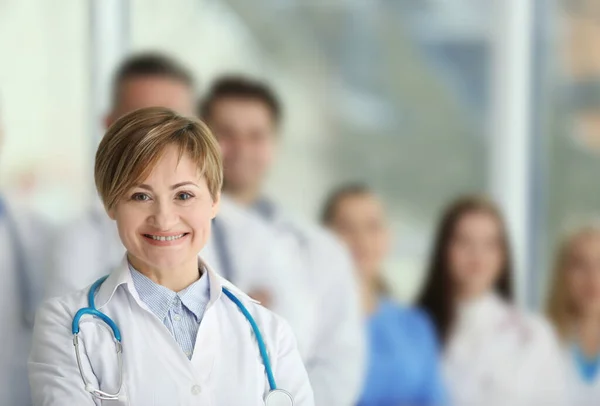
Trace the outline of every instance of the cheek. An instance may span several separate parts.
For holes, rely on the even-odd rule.
[[[187,208],[185,213],[184,220],[187,224],[195,232],[193,233],[203,235],[210,232],[211,223],[212,219],[212,210],[213,212],[212,204],[204,204],[199,207],[198,206],[194,207]]]
[[[272,160],[274,155],[274,150],[273,146],[269,143],[261,140],[255,143],[249,148],[249,152],[248,156],[254,161],[255,165],[260,166],[265,166],[269,164]]]
[[[585,284],[583,279],[581,273],[576,271],[566,271],[569,273],[566,280],[567,288],[571,297],[576,301],[581,297],[582,288]]]
[[[449,250],[448,255],[449,269],[452,277],[460,277],[466,267],[467,259],[468,256],[465,250],[464,250],[459,247],[453,247]]]
[[[147,217],[142,210],[131,210],[128,206],[124,205],[115,211],[115,219],[120,234],[123,238],[127,238],[133,234],[137,234],[139,227],[143,225]]]

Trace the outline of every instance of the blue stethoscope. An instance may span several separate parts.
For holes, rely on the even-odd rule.
[[[120,330],[114,321],[108,316],[97,309],[95,305],[95,295],[98,289],[107,278],[108,275],[97,280],[90,288],[88,295],[88,307],[79,309],[75,315],[72,324],[73,343],[75,348],[77,362],[80,374],[87,391],[97,398],[103,400],[118,400],[121,394],[123,384],[122,347],[122,339]],[[119,369],[119,389],[117,393],[108,393],[93,387],[91,383],[86,377],[83,371],[79,347],[80,320],[85,315],[90,315],[98,318],[108,325],[112,331],[115,343]],[[243,314],[251,326],[257,341],[269,384],[270,390],[265,399],[266,406],[293,406],[294,402],[292,396],[286,391],[277,388],[271,366],[270,359],[267,352],[263,337],[254,319],[247,309],[233,293],[223,286],[222,291],[238,308]]]

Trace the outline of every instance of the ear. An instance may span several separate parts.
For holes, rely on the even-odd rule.
[[[219,211],[221,198],[221,194],[219,191],[212,203],[211,212],[211,219],[214,219],[217,215]]]
[[[111,220],[115,220],[116,219],[116,215],[114,205],[113,208],[109,209],[106,209],[107,214]]]
[[[105,129],[108,129],[114,122],[116,118],[114,114],[114,112],[110,112],[109,114],[105,115],[103,121]]]

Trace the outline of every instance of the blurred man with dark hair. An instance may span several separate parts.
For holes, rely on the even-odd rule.
[[[306,341],[303,355],[314,392],[317,406],[349,406],[355,404],[362,385],[364,357],[364,333],[351,261],[348,254],[338,241],[318,225],[296,220],[272,200],[266,197],[263,192],[267,173],[271,170],[278,141],[277,131],[282,119],[281,105],[275,93],[263,83],[245,77],[225,77],[216,81],[199,107],[199,113],[204,121],[211,127],[222,148],[224,163],[224,192],[237,202],[257,212],[276,229],[280,238],[293,239],[295,256],[300,265],[304,284],[310,288],[312,295],[311,301],[305,304],[304,309],[311,319],[311,334],[303,337]]]
[[[106,128],[122,115],[140,108],[158,106],[166,107],[186,116],[191,116],[195,113],[193,109],[195,93],[193,77],[189,71],[175,60],[158,53],[147,53],[134,56],[126,60],[119,68],[114,77],[112,91],[112,110],[106,118]]]
[[[96,278],[109,272],[111,267],[119,263],[124,253],[115,225],[107,216],[98,199],[93,208],[82,218],[69,225],[57,235],[52,254],[51,274],[46,287],[46,295],[50,297],[64,294],[92,283]],[[191,115],[193,111],[195,93],[192,75],[178,62],[164,55],[155,53],[145,53],[132,56],[124,61],[115,74],[112,86],[112,106],[104,121],[107,128],[122,115],[140,108],[158,106],[170,108],[184,115]],[[81,260],[87,258],[83,268]]]
[[[10,201],[7,196],[0,191],[0,277],[2,281],[0,287],[0,404],[7,406],[31,406],[31,401],[27,373],[27,359],[30,347],[33,322],[35,311],[43,296],[43,283],[46,271],[47,248],[49,235],[49,228],[47,224],[27,210]],[[0,148],[3,143],[3,127],[0,119]]]
[[[274,229],[258,216],[226,198],[221,198],[220,212],[213,222],[211,237],[200,255],[220,273],[268,307],[286,318],[296,333],[306,330],[306,317],[300,309],[306,294],[293,282],[297,275],[289,261],[287,242],[277,238]],[[84,217],[65,228],[57,237],[53,258],[52,272],[46,292],[48,297],[56,296],[85,287],[107,273],[122,260],[125,250],[120,241],[115,224],[108,217],[98,201],[95,208]],[[108,127],[118,118],[131,111],[146,107],[158,106],[170,108],[181,115],[194,116],[195,98],[194,82],[191,74],[176,61],[158,54],[141,54],[127,59],[117,71],[114,79],[112,109],[105,120]]]

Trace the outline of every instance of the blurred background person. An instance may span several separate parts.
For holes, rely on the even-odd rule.
[[[349,247],[357,268],[363,311],[367,318],[368,343],[367,364],[367,373],[358,405],[363,406],[390,405],[445,405],[445,390],[442,383],[436,334],[427,316],[420,311],[402,306],[391,298],[382,275],[385,259],[389,253],[391,237],[382,202],[367,186],[359,184],[350,184],[341,187],[333,192],[326,201],[322,215],[322,222],[339,236]]]
[[[588,406],[600,404],[600,381],[599,377],[600,367],[600,228],[595,224],[580,228],[564,239],[557,253],[547,307],[548,315],[558,331],[562,340],[568,386],[568,404],[574,406]]]
[[[0,399],[3,406],[30,406],[31,402],[27,373],[27,362],[35,312],[42,299],[48,253],[47,249],[50,235],[50,226],[38,216],[21,206],[14,203],[0,189],[0,319],[1,341],[0,348]],[[4,139],[2,121],[0,116],[0,153]]]
[[[512,263],[506,228],[499,209],[487,199],[478,197],[464,197],[450,204],[444,212],[438,227],[425,285],[417,304],[431,316],[444,349],[444,371],[452,405],[502,405],[529,406],[538,404],[551,405],[565,405],[565,385],[558,342],[550,325],[540,317],[523,312],[513,305]]]
[[[96,197],[90,210],[83,216],[64,227],[58,232],[52,250],[51,269],[45,293],[49,297],[59,296],[84,287],[94,282],[97,278],[110,272],[112,267],[118,264],[126,251],[121,243],[115,223],[107,215],[99,199]],[[183,115],[193,114],[194,82],[191,74],[179,63],[161,54],[148,53],[133,56],[122,63],[115,74],[112,89],[112,109],[104,118],[106,128],[123,115],[136,109],[159,106],[169,108]],[[87,266],[82,268],[83,258]]]
[[[213,264],[223,276],[235,282],[237,286],[259,299],[267,306],[287,319],[297,334],[304,332],[308,327],[307,317],[299,305],[305,301],[305,293],[301,286],[293,282],[296,277],[295,265],[289,261],[285,241],[275,240],[275,234],[263,220],[224,197],[218,218],[212,222],[213,234],[201,255],[209,264]],[[52,251],[52,267],[46,294],[49,297],[57,296],[86,287],[118,265],[125,251],[120,241],[115,223],[106,214],[100,202],[96,198],[94,207],[80,219],[65,227],[57,234]],[[185,116],[193,116],[196,100],[193,75],[179,62],[161,53],[140,53],[132,56],[123,61],[115,74],[112,91],[112,108],[105,121],[107,127],[124,114],[145,107],[167,107]],[[85,259],[86,267],[81,266]]]
[[[278,196],[267,196],[264,190],[267,176],[273,165],[279,140],[278,135],[283,116],[280,100],[269,86],[259,81],[240,76],[227,76],[216,80],[199,106],[199,115],[208,124],[220,143],[224,162],[224,193],[238,203],[255,211],[273,226],[280,238],[293,239],[296,248],[292,258],[300,265],[299,273],[304,279],[299,287],[308,287],[312,294],[311,300],[303,304],[303,311],[310,316],[314,324],[304,359],[315,394],[315,402],[318,406],[337,405],[342,406],[355,404],[363,377],[364,355],[364,336],[352,263],[346,251],[335,238],[319,226],[287,212],[276,200]]]

